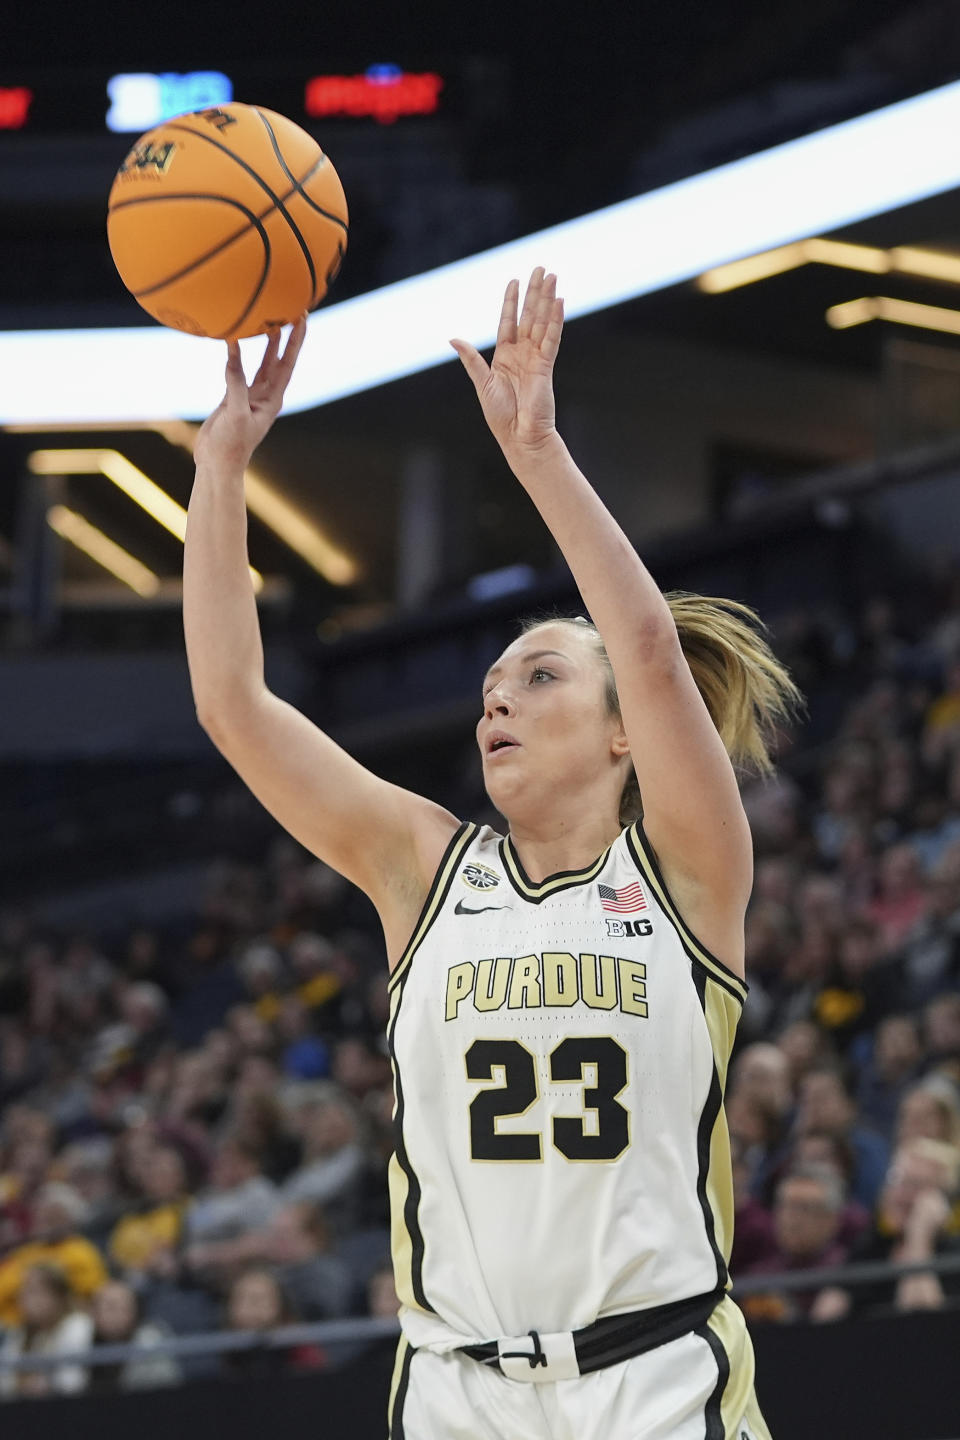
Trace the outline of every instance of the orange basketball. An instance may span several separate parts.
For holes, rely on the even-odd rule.
[[[308,133],[285,117],[260,107],[231,103],[167,120],[143,136],[130,150],[111,187],[107,225],[110,250],[124,284],[145,310],[163,324],[196,335],[229,339],[260,334],[273,325],[289,323],[321,302],[341,263],[348,237],[348,213],[343,189],[333,165]]]

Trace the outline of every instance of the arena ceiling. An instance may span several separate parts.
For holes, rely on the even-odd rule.
[[[195,63],[197,53],[244,58],[265,46],[279,55],[299,26],[318,49],[348,57],[377,48],[404,61],[420,55],[494,54],[509,66],[510,123],[496,135],[496,153],[526,192],[526,222],[552,223],[620,197],[640,164],[648,136],[668,136],[717,105],[729,120],[742,96],[785,81],[836,83],[841,56],[873,56],[887,87],[877,91],[876,105],[946,79],[957,69],[941,29],[939,50],[894,44],[902,16],[941,8],[891,3],[849,7],[835,0],[800,7],[747,2],[705,9],[695,0],[663,5],[567,7],[484,6],[482,12],[440,3],[402,7],[325,6],[320,21],[281,5],[270,8],[271,33],[261,5],[234,4],[228,33],[212,10],[166,10],[161,34],[126,15],[73,16],[42,45],[25,6],[5,40],[4,65],[76,62],[158,67]],[[251,560],[280,593],[292,586],[318,615],[347,606],[359,615],[379,613],[394,594],[401,471],[418,448],[433,446],[468,475],[471,502],[494,529],[508,512],[515,527],[531,521],[500,501],[511,483],[484,431],[468,384],[455,366],[444,366],[282,421],[256,456],[256,469],[266,483],[314,526],[345,561],[338,580],[354,576],[346,588],[319,577],[316,563],[294,552],[265,519],[251,519]],[[960,260],[960,200],[953,192],[820,238],[864,248],[861,269],[813,256],[767,276],[711,294],[690,281],[572,323],[565,340],[557,393],[573,400],[580,380],[625,336],[660,336],[868,371],[879,366],[884,332],[899,320],[880,317],[837,330],[826,322],[828,310],[879,293],[892,302],[960,310],[960,286],[947,263],[944,279],[897,267],[879,280],[868,255],[911,247]],[[191,481],[188,433],[143,428],[89,433],[68,430],[0,437],[4,474],[22,473],[35,449],[80,449],[119,453],[185,506]],[[76,502],[87,518],[157,572],[172,603],[181,554],[178,540],[129,502],[108,474],[94,464],[59,481],[61,503]],[[64,579],[112,599],[130,594],[74,547],[66,547]],[[15,542],[15,514],[8,500],[0,503],[0,540]],[[941,332],[925,332],[939,344],[956,344]],[[276,19],[287,20],[277,40]]]

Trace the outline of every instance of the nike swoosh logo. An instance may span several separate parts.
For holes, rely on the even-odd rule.
[[[508,906],[487,906],[476,908],[465,907],[462,901],[458,901],[453,912],[457,915],[473,915],[492,910],[500,910],[512,908]]]

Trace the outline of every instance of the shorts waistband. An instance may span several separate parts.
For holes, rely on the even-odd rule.
[[[481,1363],[495,1366],[512,1378],[547,1381],[591,1373],[652,1350],[698,1328],[703,1325],[727,1292],[719,1288],[713,1291],[660,1306],[604,1317],[578,1331],[545,1336],[533,1329],[520,1340],[503,1339],[460,1347],[461,1352]]]

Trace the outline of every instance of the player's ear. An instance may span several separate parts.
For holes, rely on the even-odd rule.
[[[618,759],[630,753],[630,745],[624,729],[621,722],[617,727],[611,739],[611,750],[614,755]]]

